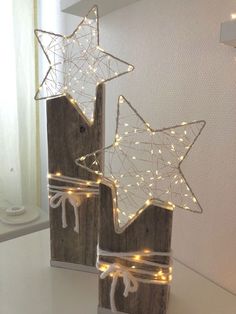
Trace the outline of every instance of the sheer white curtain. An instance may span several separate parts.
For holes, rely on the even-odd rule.
[[[1,44],[0,53],[0,118],[0,205],[6,202],[16,205],[27,204],[34,205],[38,203],[38,184],[39,180],[38,171],[37,149],[38,145],[37,128],[37,108],[34,100],[35,86],[35,62],[34,25],[35,8],[33,0],[10,0],[3,2],[0,14]]]
[[[61,12],[60,3],[62,1],[56,0],[38,0],[38,28],[44,30],[51,31],[55,33],[66,34],[65,28],[66,28],[65,22],[65,18],[66,14]],[[40,149],[41,163],[41,194],[42,208],[48,208],[48,199],[47,184],[48,162],[47,157],[48,153],[47,148],[47,132],[46,109],[46,101],[40,101],[39,107],[40,113],[40,143],[41,151]],[[39,72],[40,82],[43,79],[48,69],[48,62],[45,56],[39,47]]]

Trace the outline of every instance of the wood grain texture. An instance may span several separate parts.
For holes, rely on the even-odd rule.
[[[99,244],[101,249],[113,252],[133,252],[148,249],[154,251],[159,251],[163,252],[171,250],[171,244],[172,222],[173,212],[156,206],[150,206],[121,234],[115,234],[112,210],[112,197],[109,187],[101,184],[100,193],[101,202],[99,220]],[[126,299],[123,295],[124,287],[122,279],[119,279],[116,290],[115,300],[118,312],[134,314],[166,314],[169,295],[169,286],[161,286],[157,285],[140,283],[137,293],[130,294]],[[110,290],[112,279],[110,277],[103,280],[99,279],[99,309],[110,309]],[[170,258],[164,257],[154,257],[153,261],[164,263],[168,263]],[[114,260],[119,263],[119,259]]]
[[[94,123],[92,127],[88,126],[82,116],[66,97],[62,97],[53,99],[47,101],[47,120],[49,173],[61,172],[63,175],[90,180],[96,179],[96,177],[79,167],[75,163],[75,159],[103,147],[103,127],[104,115],[103,106],[105,87],[101,84],[97,90],[97,98],[95,110]],[[79,234],[73,231],[75,221],[73,208],[68,203],[66,213],[68,226],[66,229],[62,229],[61,208],[50,208],[51,251],[51,260],[55,261],[85,265],[91,266],[95,266],[96,255],[97,237],[99,198],[91,198],[85,200],[79,210],[80,232]]]

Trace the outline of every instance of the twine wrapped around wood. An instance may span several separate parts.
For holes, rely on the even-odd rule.
[[[149,284],[164,285],[168,285],[172,280],[172,262],[171,258],[168,265],[150,261],[146,259],[148,258],[158,256],[171,257],[171,252],[153,252],[149,251],[131,252],[110,252],[102,250],[98,247],[97,254],[97,268],[102,272],[100,276],[101,279],[104,279],[111,275],[112,279],[110,294],[110,304],[112,312],[117,312],[115,301],[115,294],[118,278],[123,278],[124,290],[123,296],[127,298],[129,293],[133,293],[137,292],[139,286],[139,282]],[[119,260],[124,262],[128,261],[134,263],[139,264],[139,266],[134,266],[128,267],[123,264],[114,262],[112,263],[104,262],[101,260],[105,257],[111,257],[116,259],[119,258]],[[150,266],[154,267],[152,271],[145,269],[145,266]]]
[[[55,180],[60,182],[60,183],[64,182],[71,185],[64,186],[56,185],[49,185],[49,192],[55,195],[50,197],[50,201],[49,201],[51,208],[57,208],[61,206],[62,210],[62,228],[67,228],[68,227],[66,215],[66,203],[69,202],[73,206],[74,210],[75,220],[75,224],[74,231],[79,233],[79,208],[85,199],[93,196],[97,196],[99,193],[99,185],[95,182],[90,182],[83,180],[69,177],[58,174],[54,175],[50,174],[49,177],[51,180]]]
[[[58,191],[60,192],[56,192],[56,194],[50,198],[50,206],[53,208],[58,208],[60,205],[62,208],[62,227],[65,228],[68,226],[66,216],[66,201],[68,200],[71,205],[73,206],[75,215],[75,224],[74,231],[78,233],[79,233],[79,212],[78,214],[79,207],[83,201],[83,197],[76,195],[71,195],[67,192],[62,192]]]

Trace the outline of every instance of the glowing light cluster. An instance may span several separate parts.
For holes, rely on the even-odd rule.
[[[231,15],[231,19],[234,20],[236,19],[236,13],[232,13]]]
[[[99,25],[98,10],[95,5],[72,34],[68,36],[53,33],[40,30],[34,30],[40,45],[46,56],[50,66],[47,73],[40,86],[35,96],[35,99],[47,99],[65,95],[79,111],[90,125],[94,122],[94,106],[96,99],[96,89],[98,85],[120,76],[133,70],[135,68],[126,62],[121,60],[106,52],[99,46]]]
[[[151,128],[124,97],[120,95],[118,107],[116,135],[113,144],[103,149],[77,159],[76,163],[91,172],[98,174],[101,178],[103,183],[107,184],[112,188],[113,196],[113,206],[117,214],[119,226],[124,227],[146,208],[152,204],[158,204],[169,209],[174,209],[175,206],[189,211],[202,213],[202,209],[197,199],[182,172],[180,167],[205,125],[205,121],[199,121],[188,123],[184,122],[180,125],[156,130]],[[99,161],[101,154],[105,154],[105,167],[104,171]]]

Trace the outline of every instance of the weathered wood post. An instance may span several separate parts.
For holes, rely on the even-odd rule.
[[[116,233],[114,225],[114,221],[112,197],[110,188],[105,185],[101,185],[100,192],[99,239],[99,243],[100,249],[111,252],[137,252],[142,251],[165,252],[169,252],[171,248],[171,243],[172,223],[173,211],[164,208],[151,205],[139,215],[135,221],[131,224],[120,234]],[[115,301],[117,309],[115,313],[144,314],[166,314],[169,295],[169,285],[159,285],[147,283],[140,283],[137,292],[129,294],[127,298],[123,297],[124,288],[123,278],[119,277],[115,291]],[[98,314],[108,314],[112,313],[111,308],[110,291],[113,279],[110,275],[103,279],[99,279],[99,301]],[[168,265],[170,257],[164,256],[155,257],[149,258],[152,262],[166,264]],[[107,257],[102,260],[112,263],[124,264],[124,260],[122,261],[118,258]],[[149,266],[145,265],[145,270],[153,270],[153,266]],[[130,268],[132,264],[127,261],[126,266]],[[144,267],[137,264],[137,267]]]
[[[79,167],[74,163],[77,157],[100,149],[103,145],[104,105],[103,107],[105,88],[103,84],[98,86],[95,109],[94,122],[93,126],[88,125],[80,113],[66,97],[61,97],[53,99],[47,100],[47,117],[48,139],[48,161],[49,173],[53,174],[58,172],[66,176],[89,180],[97,180],[94,175]],[[95,267],[97,239],[97,231],[99,202],[99,198],[89,198],[84,201],[80,207],[79,213],[80,229],[79,234],[74,231],[74,212],[72,206],[67,204],[66,216],[68,227],[64,229],[62,227],[61,208],[54,209],[50,207],[51,253],[51,265],[54,266],[89,271],[96,271]]]

